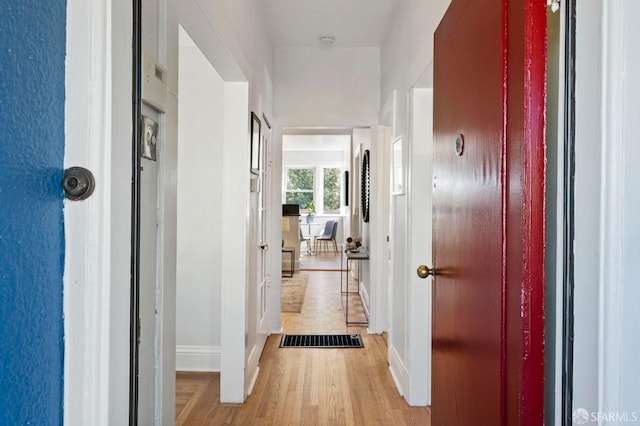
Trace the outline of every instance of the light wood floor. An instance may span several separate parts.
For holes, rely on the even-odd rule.
[[[366,328],[359,326],[346,327],[341,302],[339,272],[302,272],[310,277],[302,313],[282,313],[282,322],[285,333],[359,333],[364,337],[365,349],[310,349],[278,348],[281,335],[271,335],[260,360],[260,374],[252,393],[243,405],[219,403],[219,373],[177,373],[176,425],[187,425],[371,425],[397,426],[408,425],[431,425],[429,408],[410,407],[397,392],[388,369],[386,344],[381,336],[366,334]]]
[[[310,255],[305,252],[305,246],[303,243],[302,247],[302,251],[300,259],[300,270],[339,270],[341,266],[340,259],[340,254],[336,254],[332,251],[327,252],[323,251],[316,254]]]

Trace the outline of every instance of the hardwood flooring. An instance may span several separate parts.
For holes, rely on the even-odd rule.
[[[413,425],[430,426],[430,410],[425,407],[409,407],[396,390],[387,365],[387,346],[382,336],[366,334],[366,327],[345,325],[341,301],[339,272],[302,272],[310,276],[302,313],[282,313],[282,322],[285,333],[361,333],[366,347],[362,349],[338,349],[278,348],[281,335],[271,335],[260,360],[260,373],[252,393],[243,404],[219,404],[219,373],[177,373],[176,425],[358,425],[375,425],[394,426]]]
[[[328,252],[323,251],[309,256],[304,250],[304,244],[303,246],[303,250],[299,261],[301,271],[308,271],[329,270],[336,271],[340,269],[340,254],[336,254],[332,251]]]

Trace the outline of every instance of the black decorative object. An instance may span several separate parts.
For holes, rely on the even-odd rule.
[[[369,150],[365,150],[363,156],[361,172],[361,207],[363,219],[364,222],[369,222],[370,214],[370,157]]]
[[[349,206],[349,183],[350,185],[349,178],[349,171],[345,171],[344,174],[343,189],[344,187],[344,201],[343,205],[345,206]]]

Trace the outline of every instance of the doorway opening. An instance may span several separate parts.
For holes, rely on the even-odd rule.
[[[294,270],[304,271],[325,270],[340,270],[341,246],[350,234],[349,195],[349,174],[351,167],[352,138],[351,130],[335,132],[329,130],[312,133],[284,134],[282,140],[282,174],[283,178],[282,193],[283,204],[298,206],[300,216],[296,218],[289,218],[287,229],[283,229],[283,240],[286,247],[294,247],[296,251]]]

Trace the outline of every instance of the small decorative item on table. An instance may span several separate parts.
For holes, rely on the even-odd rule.
[[[348,237],[346,240],[346,246],[345,244],[346,250],[353,252],[358,252],[362,244],[361,243],[361,237],[359,236],[356,236],[352,237]]]
[[[315,202],[312,200],[306,204],[304,208],[308,210],[308,214],[306,218],[306,222],[309,224],[313,223],[315,217],[316,211]]]

